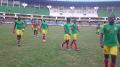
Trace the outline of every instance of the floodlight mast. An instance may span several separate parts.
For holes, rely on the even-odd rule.
[[[24,2],[23,4],[22,2],[22,6],[25,8],[27,5],[28,7],[28,4]]]
[[[70,8],[72,12],[71,13],[71,17],[73,17],[73,11],[75,8],[76,7],[72,6]]]
[[[73,10],[76,8],[73,6],[71,6],[70,9]]]
[[[99,9],[99,7],[94,7],[95,10]]]
[[[50,9],[53,7],[51,5],[47,5],[47,8]]]

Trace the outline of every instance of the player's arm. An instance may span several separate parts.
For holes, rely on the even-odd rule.
[[[41,24],[40,26],[40,30],[42,28],[43,24]]]
[[[23,26],[24,24],[24,30],[27,26],[27,24],[24,20]]]
[[[67,33],[65,26],[64,29],[65,33]]]
[[[104,28],[103,26],[100,30],[100,45],[102,49],[104,45],[103,41],[105,40],[103,40],[104,38]]]
[[[27,22],[23,21],[23,27],[22,31],[24,32],[25,29],[27,24],[25,23]]]
[[[118,34],[118,38],[119,48],[119,52],[120,50],[120,31]]]
[[[103,40],[104,34],[102,33],[100,33],[100,45],[102,49],[104,45],[103,43]]]
[[[98,30],[98,27],[96,27],[96,30]]]
[[[47,27],[49,31],[48,23],[47,26]]]
[[[80,31],[79,25],[78,27],[77,25],[77,30]]]
[[[13,33],[15,33],[16,23],[16,21],[14,24]]]
[[[64,31],[68,34],[71,35],[69,34],[71,33],[67,32],[66,27],[64,27]]]
[[[39,21],[38,24],[38,29],[39,29],[41,25]]]
[[[71,27],[71,30],[73,30],[73,27]]]
[[[43,25],[41,22],[40,28],[40,32],[43,30],[41,29]]]
[[[34,26],[34,22],[32,20],[31,24],[32,30]]]

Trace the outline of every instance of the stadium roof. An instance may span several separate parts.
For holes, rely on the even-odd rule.
[[[84,6],[82,7],[86,6],[84,7],[89,6],[93,7],[96,6],[103,7],[107,6],[111,7],[110,6],[114,7],[113,6],[117,7],[120,6],[120,0],[18,0],[24,2],[25,2],[29,4],[34,4],[47,5],[60,6]]]
[[[51,1],[63,1],[76,2],[106,2],[113,1],[111,2],[116,1],[120,1],[120,0],[48,0]]]

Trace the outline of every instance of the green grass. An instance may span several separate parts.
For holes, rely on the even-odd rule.
[[[91,27],[82,27],[80,32],[79,35],[78,41],[78,45],[80,49],[80,51],[76,51],[72,49],[64,50],[65,49],[60,49],[60,44],[62,43],[63,37],[63,28],[61,27],[50,27],[48,34],[48,37],[46,45],[41,42],[41,35],[39,32],[39,38],[33,38],[33,32],[30,27],[31,26],[26,27],[28,28],[26,29],[22,39],[22,47],[18,48],[17,49],[15,36],[12,32],[13,25],[7,24],[5,25],[0,25],[0,67],[104,67],[103,64],[103,54],[102,50],[98,45],[98,38],[95,33],[95,28]],[[120,67],[120,55],[119,53],[117,60],[118,58],[117,62],[116,67]]]

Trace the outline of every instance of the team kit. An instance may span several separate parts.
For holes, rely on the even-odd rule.
[[[96,32],[99,36],[99,41],[100,39],[99,43],[101,48],[103,48],[104,56],[104,67],[115,67],[117,57],[118,53],[118,52],[120,49],[120,25],[115,23],[115,16],[111,16],[109,17],[108,18],[108,23],[103,24],[101,27],[100,23],[96,29],[97,32]],[[80,50],[78,47],[77,40],[80,30],[80,29],[77,24],[76,21],[77,20],[73,20],[72,22],[74,23],[71,23],[71,19],[72,18],[68,18],[67,17],[66,22],[63,27],[64,27],[64,31],[63,42],[61,43],[61,47],[63,48],[65,47],[66,49],[71,48],[73,48],[74,45],[74,49],[77,51],[81,51]],[[46,43],[47,39],[47,35],[48,31],[49,30],[48,25],[45,19],[41,19],[43,20],[41,22],[37,22],[33,21],[31,25],[34,35],[34,37],[38,37],[38,33],[39,31],[42,35],[42,42],[45,43]],[[13,33],[16,33],[17,46],[20,47],[21,45],[21,38],[25,30],[26,24],[22,21],[20,17],[19,16],[15,22],[14,29],[13,28]],[[111,58],[111,60],[108,59]]]

